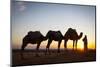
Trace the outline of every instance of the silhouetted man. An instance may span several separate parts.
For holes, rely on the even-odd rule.
[[[87,51],[88,41],[87,40],[87,36],[85,35],[84,39],[83,37],[84,46],[84,50]]]

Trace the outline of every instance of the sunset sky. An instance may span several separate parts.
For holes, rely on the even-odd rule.
[[[60,30],[62,33],[64,35],[68,29],[68,28],[72,28],[76,29],[76,30],[79,36],[80,32],[83,32],[83,35],[81,39],[79,40],[78,41],[78,48],[83,48],[83,43],[82,39],[83,39],[85,35],[87,35],[88,43],[88,48],[91,49],[95,49],[95,19],[96,21],[95,16],[95,6],[87,6],[67,4],[63,4],[45,3],[33,2],[17,1],[13,1],[11,7],[11,17],[12,33],[12,48],[15,49],[20,49],[22,44],[22,40],[25,35],[26,35],[28,31],[40,31],[45,37],[46,35],[46,34],[49,30],[53,30],[55,31]],[[58,43],[55,41],[53,41],[50,47],[50,48],[54,48],[57,49]],[[40,48],[44,49],[45,47],[46,49],[47,41],[47,40],[42,42]],[[32,49],[36,48],[36,44],[31,45],[30,43],[26,48],[29,49],[27,48],[32,48]],[[69,40],[68,43],[68,48],[72,48],[73,41]],[[65,48],[63,46],[64,41],[62,41],[61,46],[61,48]]]

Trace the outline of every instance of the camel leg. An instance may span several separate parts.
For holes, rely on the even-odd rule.
[[[73,41],[73,51],[74,49],[74,45],[75,41]]]
[[[49,54],[51,54],[49,49],[50,47],[51,42],[52,44],[52,39],[49,43],[48,48],[47,46]]]
[[[27,43],[23,43],[21,47],[21,58],[24,58],[23,55],[24,48],[27,46]]]
[[[75,47],[77,51],[77,39],[76,42]]]
[[[48,40],[48,43],[46,47],[46,51],[45,56],[48,51],[50,53],[49,49],[50,45],[52,42],[52,40]]]
[[[60,53],[60,47],[61,41],[59,41],[58,44],[58,53]]]
[[[65,39],[64,41],[64,45],[65,51],[67,47],[66,46],[67,41]]]
[[[39,49],[40,45],[41,42],[39,42],[38,44],[37,42],[36,52],[36,56],[38,56]]]

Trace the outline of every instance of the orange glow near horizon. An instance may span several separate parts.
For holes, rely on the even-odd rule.
[[[16,38],[15,36],[13,40],[12,38],[13,42],[12,40],[13,47],[20,48],[21,48],[22,43],[21,39],[23,38],[18,38],[18,36],[16,36]],[[84,49],[84,44],[82,40],[80,40],[82,39],[78,40],[77,47],[77,49],[82,50]],[[88,49],[96,49],[95,41],[93,42],[88,41]],[[57,49],[58,47],[58,42],[56,41],[52,41],[51,46],[50,44],[50,49]],[[68,49],[72,49],[73,47],[73,41],[72,40],[68,40],[67,44],[66,44]],[[47,44],[48,40],[41,42],[40,48],[45,49]],[[30,49],[31,47],[32,49],[36,48],[37,45],[35,44],[31,45],[29,44],[26,48]],[[62,49],[64,49],[64,40],[62,40],[60,47]],[[15,44],[14,45],[14,43],[15,43]]]
[[[84,44],[80,39],[77,44],[77,49],[82,50],[84,49]],[[58,42],[56,41],[52,41],[51,46],[50,44],[50,49],[57,49],[58,47]],[[68,40],[67,44],[66,44],[68,49],[72,49],[73,47],[73,41],[72,40]],[[96,49],[95,43],[91,42],[91,44],[89,41],[88,45],[88,49]],[[40,48],[41,48],[45,49],[47,44],[48,40],[41,42]],[[31,44],[27,45],[26,49],[27,48],[36,48],[37,44]],[[60,47],[62,49],[64,49],[64,40],[62,40]],[[20,47],[21,47],[21,43],[20,45],[15,45],[17,46],[13,45],[13,46],[17,47],[15,46]],[[17,41],[18,41],[18,40],[17,39]]]
[[[77,49],[82,50],[84,49],[84,43],[82,41],[78,41],[77,45]],[[70,41],[70,39],[67,43],[67,47],[68,49],[72,49],[73,47],[73,41]],[[54,42],[54,40],[50,46],[50,48],[54,48],[57,49],[58,47],[58,42]],[[96,47],[94,43],[89,43],[88,45],[88,49],[95,49],[95,47]],[[60,48],[64,48],[64,41],[62,41]]]

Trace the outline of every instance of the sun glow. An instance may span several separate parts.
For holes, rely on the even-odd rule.
[[[77,49],[80,50],[84,50],[84,44],[80,39],[77,44]],[[73,49],[73,41],[69,40],[66,45],[67,45],[67,49]],[[52,48],[57,49],[58,47],[58,42],[53,41],[50,46],[50,48]],[[92,44],[89,43],[87,47],[89,48],[87,49],[95,49],[95,44],[92,43]],[[60,47],[62,49],[64,49],[64,40],[63,40]],[[74,46],[74,48],[75,48],[75,47]]]
[[[77,48],[81,50],[85,49],[84,48],[84,45],[82,41],[78,41]]]

